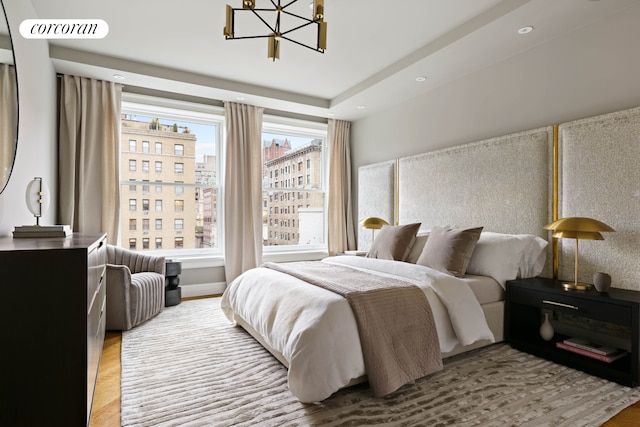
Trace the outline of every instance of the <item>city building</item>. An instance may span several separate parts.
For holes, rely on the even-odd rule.
[[[186,128],[181,128],[176,125],[163,125],[156,119],[147,122],[135,120],[123,115],[121,137],[121,180],[131,182],[121,186],[121,242],[122,246],[138,250],[196,247],[196,199],[196,188],[183,184],[196,182],[196,161],[195,156],[196,136]]]
[[[324,193],[322,189],[322,140],[316,139],[309,144],[292,150],[288,139],[280,145],[276,140],[264,142],[263,153],[264,158],[263,183],[265,190],[263,194],[263,237],[265,246],[309,244],[322,244],[324,239],[324,216],[311,213],[324,212]],[[276,150],[281,154],[277,158],[271,154]]]

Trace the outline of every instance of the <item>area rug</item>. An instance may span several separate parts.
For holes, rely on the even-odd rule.
[[[342,390],[319,404],[303,404],[296,400],[287,389],[286,369],[241,328],[232,326],[220,312],[218,297],[184,302],[166,309],[153,319],[123,334],[122,349],[122,426],[355,426],[360,425],[415,426],[598,426],[624,408],[640,399],[640,390],[628,388],[515,350],[506,344],[497,344],[446,360],[444,370],[406,386],[384,398],[373,398],[365,384]]]

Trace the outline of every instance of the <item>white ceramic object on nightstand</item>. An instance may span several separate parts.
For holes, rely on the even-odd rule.
[[[545,312],[544,315],[545,315],[545,319],[542,324],[540,328],[540,335],[544,340],[548,341],[552,339],[554,335],[554,331],[550,321],[549,318],[549,312]]]

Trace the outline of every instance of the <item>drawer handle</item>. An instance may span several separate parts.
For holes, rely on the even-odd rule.
[[[544,300],[542,301],[544,304],[548,304],[562,307],[569,308],[575,310],[579,310],[579,307],[567,304],[557,302],[548,300]]]

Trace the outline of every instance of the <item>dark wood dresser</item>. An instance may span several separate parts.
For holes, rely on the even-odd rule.
[[[0,337],[0,425],[5,426],[85,426],[89,423],[96,379],[105,334],[105,291],[106,235],[75,234],[66,238],[0,238],[0,326],[2,330]]]

